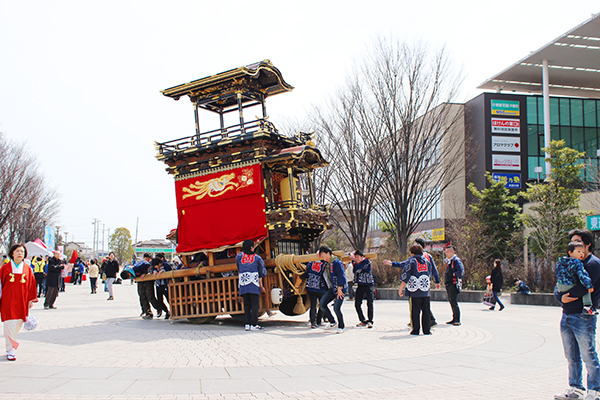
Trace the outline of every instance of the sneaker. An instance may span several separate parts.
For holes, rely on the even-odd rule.
[[[142,319],[149,320],[149,319],[153,319],[153,315],[151,314],[146,314],[142,316]]]
[[[162,310],[158,310],[157,313],[157,318],[160,318],[162,315]]]
[[[170,313],[167,311],[165,315],[165,320],[168,319],[170,319]]]
[[[251,325],[247,324],[245,326],[245,330],[248,331],[252,330],[251,329]]]
[[[49,309],[56,309],[58,308],[54,306],[50,306]]]
[[[457,321],[456,321],[451,324],[454,326],[460,326],[461,324],[461,322]]]
[[[327,323],[326,325],[325,323],[324,329],[327,330],[337,327],[337,323]]]
[[[506,307],[502,305],[499,309],[499,311],[501,311]]]
[[[451,325],[453,325],[455,321],[453,320],[446,322],[446,324]]]
[[[581,312],[585,315],[598,315],[598,312],[594,307],[590,306],[584,306],[583,308],[583,312]]]
[[[554,398],[556,400],[570,400],[574,399],[577,400],[577,399],[584,400],[586,395],[585,391],[581,389],[574,387],[569,387],[564,393],[555,395]]]
[[[344,333],[344,328],[338,328],[336,331],[337,335],[338,334]]]
[[[491,310],[495,310],[495,306],[492,306],[487,309]]]
[[[311,329],[317,329],[318,327],[318,325],[311,325]]]
[[[250,330],[253,331],[261,331],[265,329],[265,328],[259,325],[255,325],[251,326]]]
[[[363,322],[361,322],[357,324],[356,327],[358,328],[362,328],[367,327],[367,324]]]
[[[369,329],[373,328],[373,324],[372,322],[368,322],[367,324],[367,328],[369,328]]]
[[[600,400],[600,391],[590,390],[587,391],[587,397],[586,395],[585,400]]]

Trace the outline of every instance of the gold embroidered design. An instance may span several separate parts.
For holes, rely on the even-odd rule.
[[[14,282],[15,277],[13,273],[9,273],[10,278],[9,282]]]
[[[22,283],[26,283],[25,276],[25,274],[22,274],[21,280],[20,282]]]
[[[237,190],[254,184],[253,173],[252,168],[244,168],[236,180],[236,173],[225,174],[215,178],[203,182],[197,181],[182,189],[184,193],[182,199],[195,196],[195,200],[200,200],[206,196],[213,197],[218,197],[229,191],[234,189]]]

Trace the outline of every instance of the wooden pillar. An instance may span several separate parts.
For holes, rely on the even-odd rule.
[[[290,189],[291,205],[293,205],[295,201],[295,194],[293,180],[292,169],[293,168],[289,167],[287,169],[288,174],[288,178]]]
[[[311,172],[309,169],[308,174],[308,184],[309,188],[310,204],[311,209],[314,205],[314,195],[312,181]]]
[[[264,96],[262,96],[261,99],[262,111],[263,119],[265,119],[267,118],[266,105],[266,100]]]
[[[193,103],[194,109],[195,125],[196,131],[196,135],[198,138],[199,141],[200,137],[200,128],[199,123],[198,106],[197,102],[195,102]]]
[[[242,94],[241,92],[237,92],[237,96],[238,108],[240,124],[241,132],[243,135],[245,132],[244,122],[243,113],[242,98]]]
[[[221,107],[219,107],[220,125],[222,133],[223,132],[225,131],[224,121],[223,108]]]

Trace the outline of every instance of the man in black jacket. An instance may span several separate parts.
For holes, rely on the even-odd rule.
[[[105,268],[106,280],[106,284],[109,294],[108,300],[114,300],[113,291],[113,284],[119,272],[119,263],[115,256],[114,252],[109,252],[109,259],[106,264]]]
[[[65,268],[60,258],[60,251],[54,251],[53,257],[48,259],[48,271],[46,279],[46,295],[44,305],[44,309],[55,309],[54,304],[56,298],[58,294],[58,290],[61,276],[61,271]]]
[[[596,337],[597,315],[583,315],[583,303],[581,297],[589,290],[579,283],[566,293],[561,293],[555,288],[555,297],[562,302],[563,313],[560,324],[560,328],[565,357],[567,359],[569,387],[564,393],[555,395],[554,399],[575,399],[600,400],[600,363],[596,349]],[[580,242],[584,244],[585,257],[582,261],[585,269],[589,275],[594,287],[592,294],[592,303],[595,308],[600,307],[600,260],[592,253],[594,249],[594,239],[592,233],[586,230],[574,230],[569,233],[570,242]],[[586,366],[587,378],[587,394],[583,381],[582,371],[584,362]]]

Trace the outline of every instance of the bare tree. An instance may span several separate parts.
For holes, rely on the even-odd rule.
[[[430,211],[441,200],[443,192],[464,172],[464,146],[459,137],[461,125],[464,121],[462,105],[450,104],[455,97],[461,77],[453,71],[444,48],[432,53],[424,43],[408,43],[379,39],[365,61],[361,72],[364,79],[361,83],[362,91],[369,98],[370,107],[364,109],[364,119],[369,121],[373,128],[364,130],[364,140],[373,146],[373,162],[378,163],[382,175],[376,211],[396,232],[396,244],[400,254],[405,254],[409,237]]]
[[[331,100],[325,110],[314,108],[313,118],[320,145],[323,144],[322,150],[330,162],[330,167],[318,176],[320,185],[327,184],[323,188],[326,201],[331,205],[332,222],[346,237],[353,248],[362,250],[365,248],[370,216],[376,199],[380,175],[378,171],[380,164],[372,161],[374,147],[365,138],[364,131],[375,128],[371,122],[371,115],[366,111],[369,107],[356,77],[348,80],[346,87]]]
[[[24,143],[16,143],[9,140],[0,132],[0,178],[0,236],[4,237],[8,245],[15,243],[28,241],[43,236],[44,217],[50,224],[58,212],[59,203],[55,191],[49,190],[42,174],[38,173],[39,167],[34,156],[28,153]],[[24,209],[24,203],[30,206]]]

